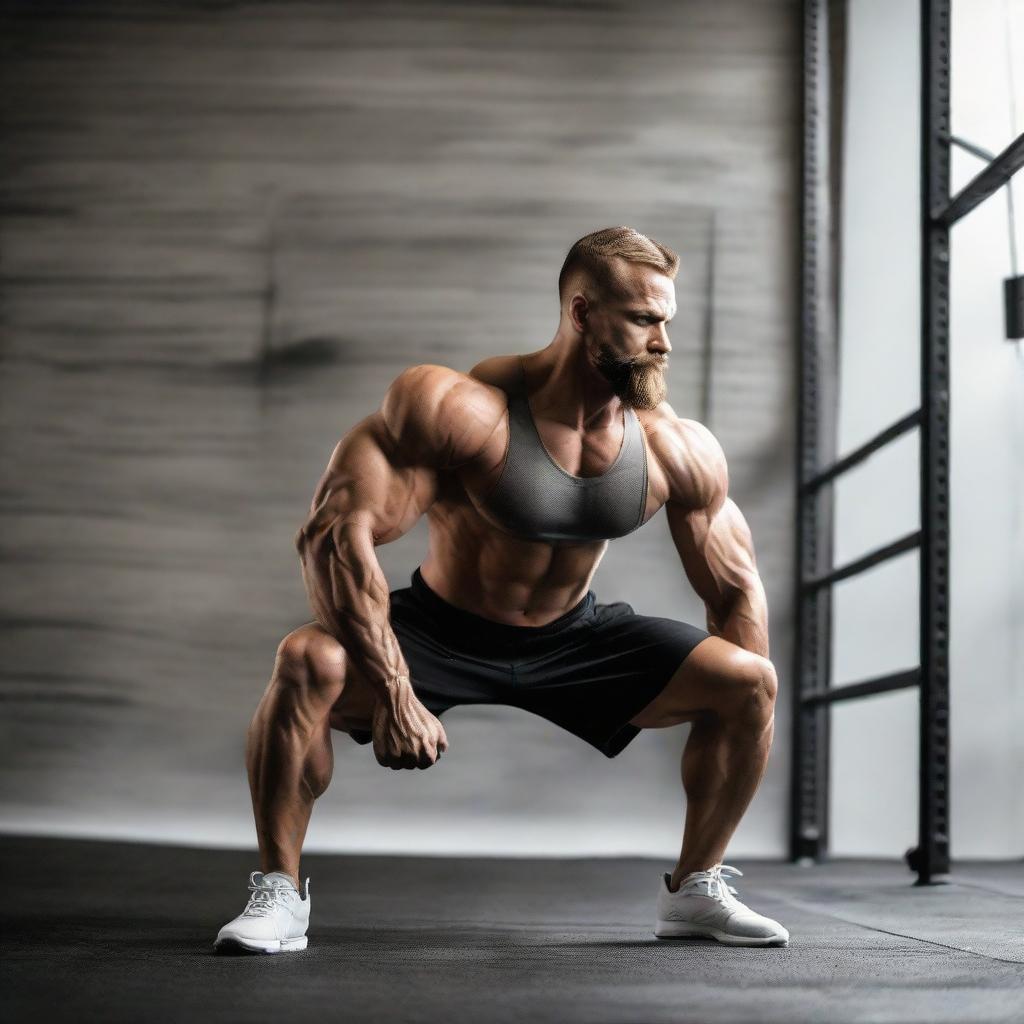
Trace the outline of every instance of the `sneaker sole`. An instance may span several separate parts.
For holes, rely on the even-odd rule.
[[[724,944],[743,946],[787,946],[789,940],[771,936],[760,938],[730,935],[717,929],[659,921],[654,932],[657,939],[697,938],[712,938]]]
[[[296,938],[282,940],[263,944],[249,943],[237,938],[230,938],[218,939],[214,944],[215,950],[241,951],[256,953],[266,953],[270,954],[282,952],[303,950],[307,948],[308,936],[301,936]]]

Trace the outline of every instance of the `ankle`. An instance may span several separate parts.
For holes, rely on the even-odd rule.
[[[706,871],[721,864],[721,861],[713,861],[711,862],[700,862],[688,863],[679,866],[671,873],[669,887],[670,891],[675,892],[691,873],[702,871]]]
[[[275,872],[286,876],[297,890],[301,890],[297,874],[290,871],[284,868],[279,868],[271,867],[263,871],[264,875]]]

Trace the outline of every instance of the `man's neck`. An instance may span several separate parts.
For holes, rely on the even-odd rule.
[[[600,373],[588,363],[583,340],[578,336],[570,338],[557,335],[547,348],[519,359],[525,364],[531,406],[534,412],[582,431],[607,429],[622,420],[623,403],[613,392],[610,385]]]

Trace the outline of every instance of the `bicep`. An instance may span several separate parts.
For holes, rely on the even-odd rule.
[[[371,533],[374,545],[391,542],[406,533],[438,498],[441,474],[471,457],[486,440],[487,417],[480,417],[478,386],[448,367],[426,364],[406,368],[389,386],[379,410],[359,423],[337,446],[314,494],[309,520],[296,540],[301,549],[304,535],[320,537],[344,524]]]
[[[750,529],[738,506],[728,497],[729,475],[724,451],[714,435],[700,423],[687,419],[672,420],[659,435],[660,451],[669,475],[670,490],[666,511],[672,538],[688,578],[699,596],[714,610],[725,610],[740,592],[757,585],[757,573]]]
[[[695,509],[670,502],[665,507],[672,538],[687,576],[699,596],[711,607],[717,609],[727,607],[737,594],[756,584],[757,572],[751,531],[740,509],[730,498],[725,497],[704,507]]]
[[[308,519],[297,537],[297,544],[321,539],[346,525],[359,526],[370,531],[375,545],[387,543],[407,533],[435,500],[438,488],[437,471],[403,455],[400,447],[387,429],[379,412],[361,422],[338,443],[314,493]]]

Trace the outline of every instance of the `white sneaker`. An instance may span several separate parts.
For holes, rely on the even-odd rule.
[[[274,953],[284,951],[305,949],[308,941],[306,934],[310,912],[309,879],[305,879],[305,893],[302,897],[288,875],[281,872],[262,873],[255,871],[250,874],[249,885],[251,892],[246,908],[240,915],[221,928],[214,943],[214,949],[237,948],[257,952]]]
[[[671,876],[666,871],[661,880],[657,900],[656,938],[696,936],[710,937],[727,944],[751,946],[788,945],[789,933],[779,922],[756,913],[736,898],[736,890],[730,886],[722,874],[742,876],[742,871],[724,864],[708,870],[692,872],[683,879],[678,890],[673,893],[669,888]]]

